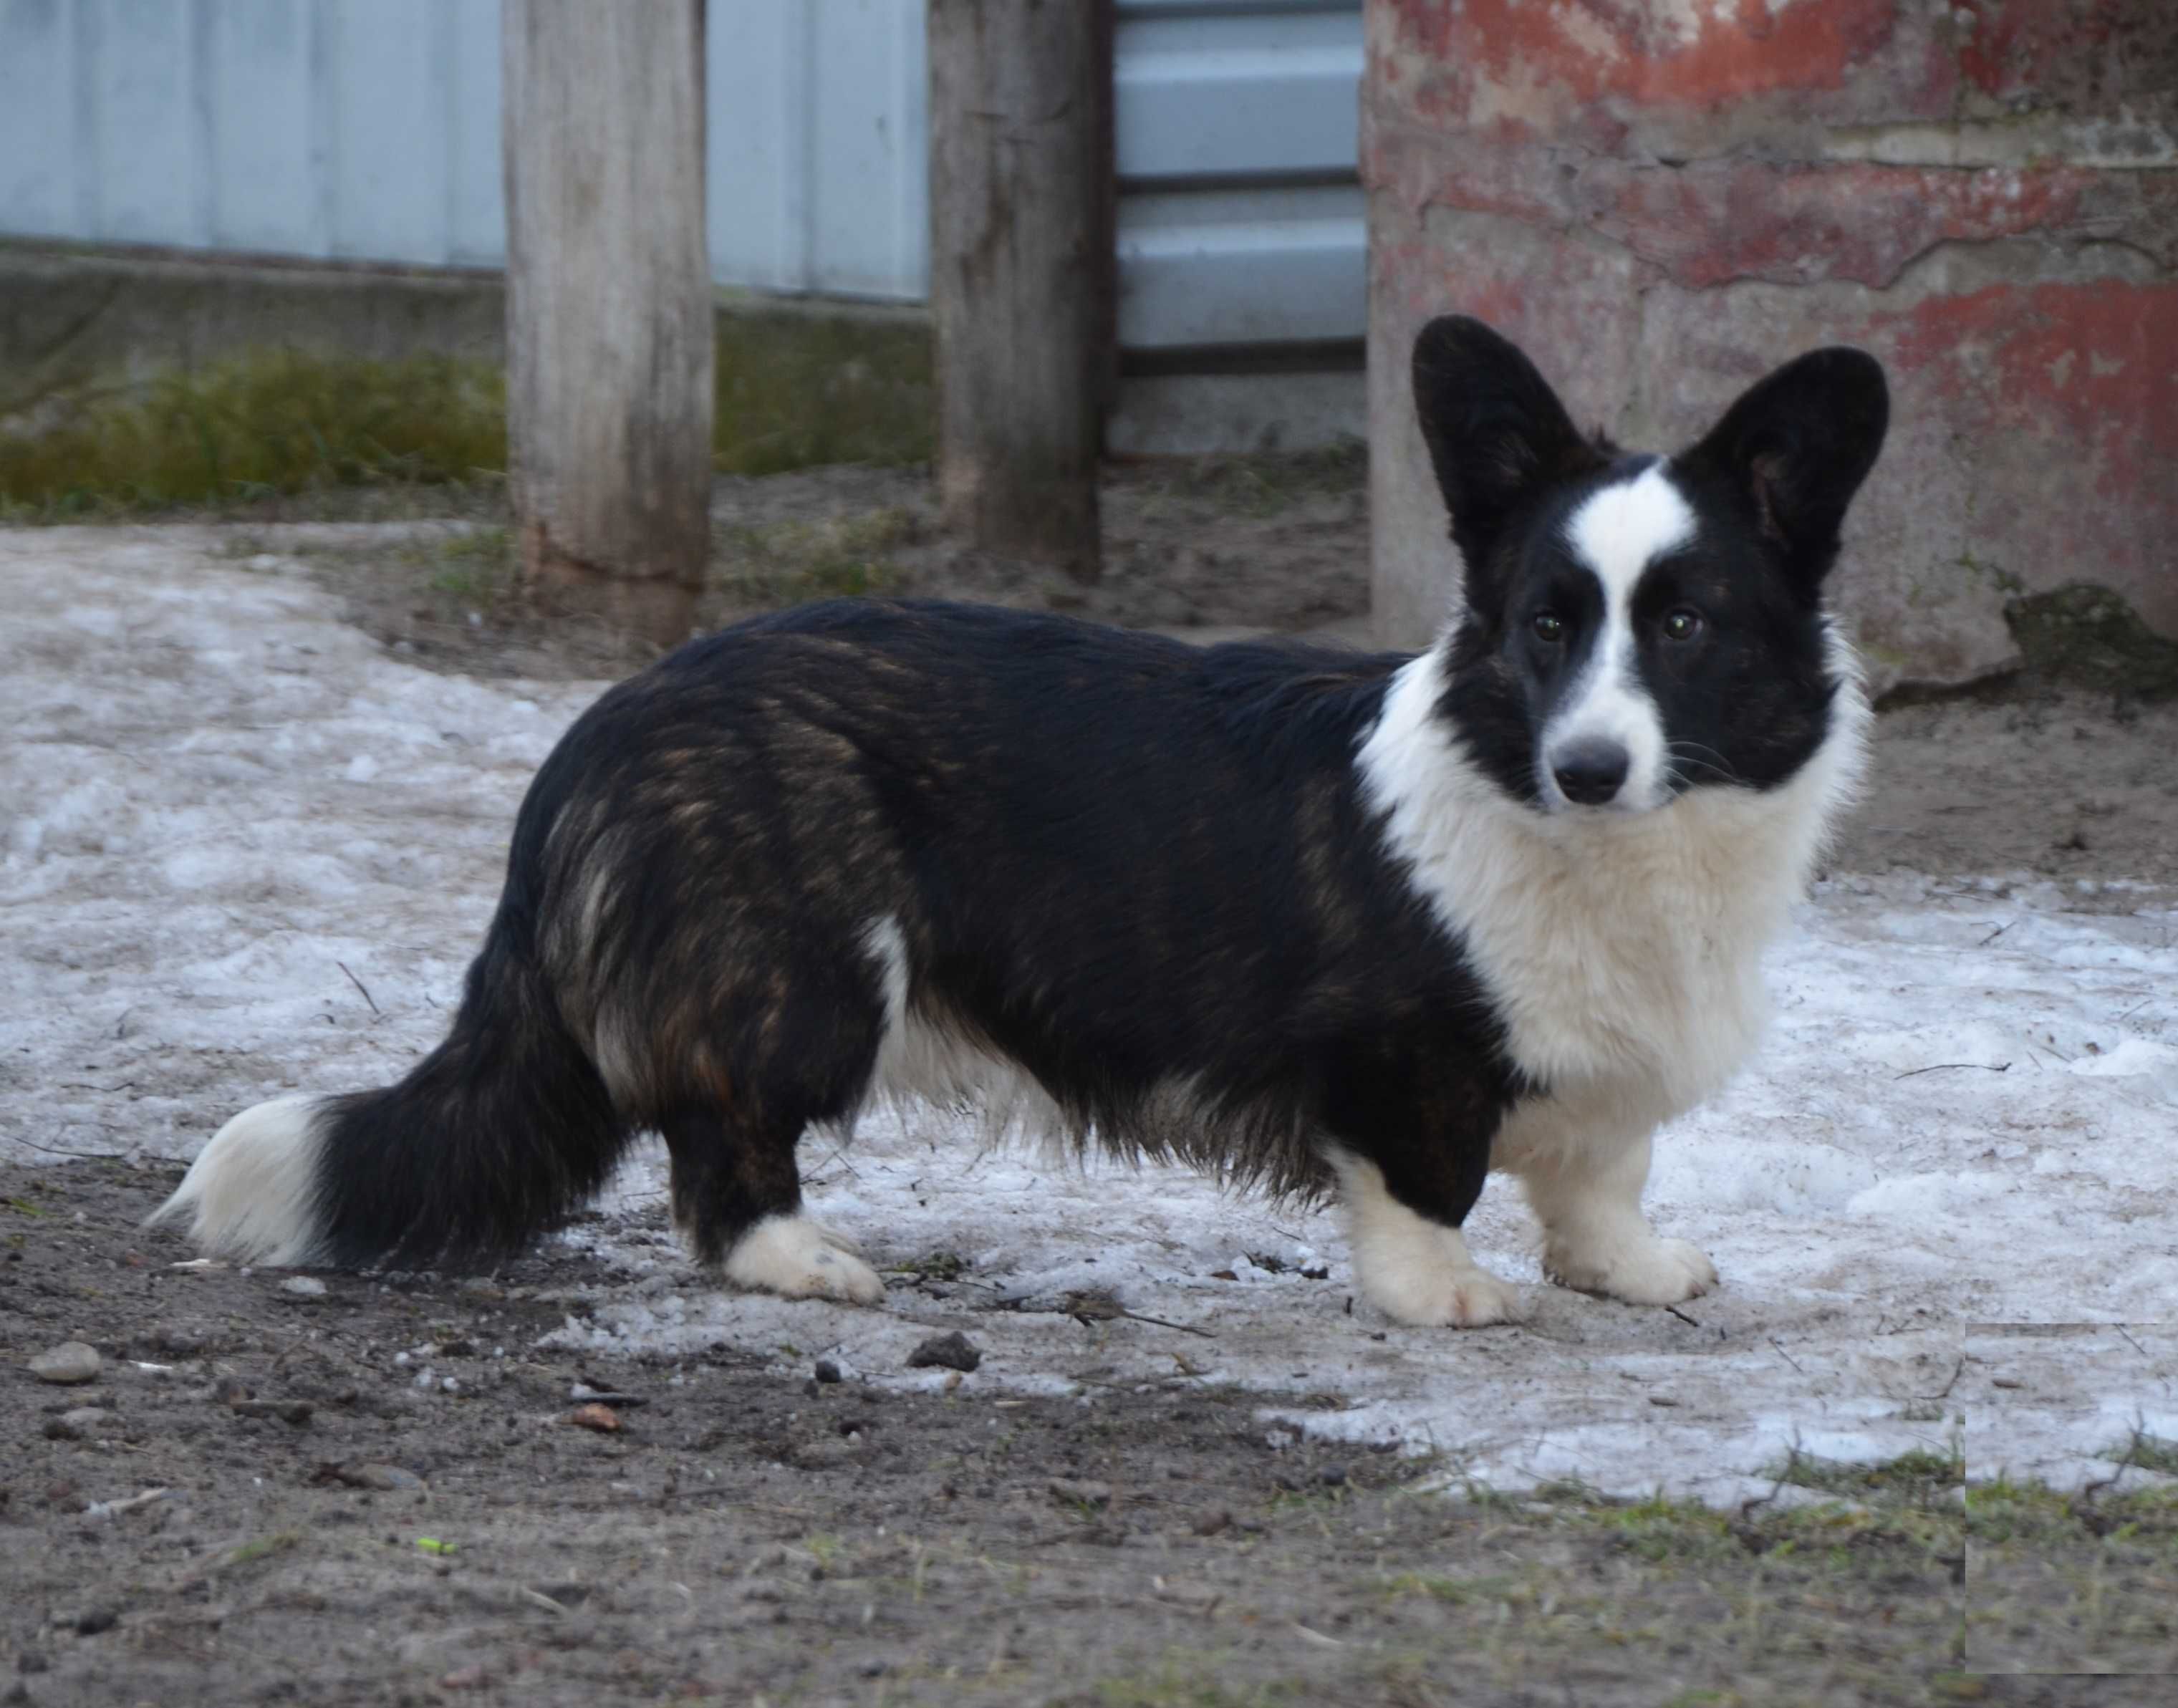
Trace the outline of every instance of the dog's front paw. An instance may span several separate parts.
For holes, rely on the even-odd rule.
[[[844,1231],[827,1223],[810,1218],[807,1224],[825,1243],[851,1257],[860,1259],[865,1256],[861,1245]]]
[[[769,1291],[790,1299],[818,1298],[861,1305],[875,1304],[884,1296],[884,1283],[868,1264],[843,1247],[840,1236],[804,1216],[771,1217],[745,1234],[727,1255],[723,1269],[728,1281],[745,1289]]]
[[[1513,1286],[1471,1262],[1453,1262],[1440,1252],[1404,1254],[1404,1259],[1365,1269],[1360,1278],[1364,1295],[1387,1316],[1406,1326],[1475,1328],[1518,1320],[1521,1314],[1519,1295]]]
[[[1551,1280],[1574,1289],[1646,1306],[1668,1306],[1697,1297],[1717,1285],[1718,1277],[1713,1263],[1699,1249],[1686,1240],[1660,1239],[1644,1229],[1638,1239],[1629,1237],[1572,1250],[1553,1249],[1546,1253],[1544,1269]]]

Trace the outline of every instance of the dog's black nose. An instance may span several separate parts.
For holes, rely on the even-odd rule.
[[[1612,800],[1624,782],[1630,765],[1628,751],[1618,743],[1600,738],[1573,742],[1555,753],[1551,761],[1552,775],[1568,800],[1581,805],[1604,805]]]

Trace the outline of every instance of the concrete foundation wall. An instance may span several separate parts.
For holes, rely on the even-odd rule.
[[[501,364],[504,350],[504,287],[499,272],[233,259],[169,252],[104,250],[0,239],[0,432],[37,424],[40,407],[271,348],[390,362],[426,353]],[[924,308],[721,292],[716,332],[720,364],[719,433],[722,465],[734,472],[763,472],[772,452],[784,464],[832,460],[922,461],[930,456],[932,389],[929,316]],[[1365,428],[1360,372],[1322,371],[1145,375],[1122,378],[1106,428],[1107,450],[1120,457],[1308,450],[1360,438]]]
[[[1376,618],[1384,640],[1419,643],[1447,609],[1456,567],[1409,401],[1405,366],[1416,330],[1437,312],[1478,314],[1524,345],[1580,419],[1644,449],[1683,446],[1744,386],[1791,355],[1824,342],[1858,343],[1884,360],[1894,388],[1893,436],[1852,518],[1835,598],[1864,647],[1876,687],[1965,682],[2016,661],[2004,607],[2011,598],[2082,582],[2112,588],[2160,634],[2178,637],[2178,15],[2166,0],[1583,0],[1550,8],[1504,0],[1371,0],[1362,168],[1371,207],[1370,393]]]
[[[266,348],[289,348],[386,361],[430,352],[498,364],[503,357],[504,293],[496,274],[244,262],[77,250],[25,243],[0,243],[0,421],[43,397],[96,385],[136,381]]]

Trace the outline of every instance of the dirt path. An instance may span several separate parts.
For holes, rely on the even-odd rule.
[[[1859,1510],[1774,1502],[1738,1514],[1554,1495],[1513,1502],[1422,1491],[1436,1466],[1264,1427],[1250,1394],[1185,1379],[1078,1397],[1026,1398],[972,1376],[934,1393],[820,1379],[816,1360],[751,1359],[725,1345],[688,1356],[608,1362],[534,1349],[569,1308],[633,1278],[559,1251],[472,1282],[331,1276],[304,1296],[278,1274],[177,1270],[180,1243],[134,1227],[177,1171],[107,1163],[0,1172],[0,1196],[17,1207],[0,1277],[9,1350],[74,1335],[102,1349],[100,1377],[67,1390],[0,1377],[0,1656],[14,1671],[4,1700],[97,1708],[130,1703],[897,1704],[1240,1705],[1244,1704],[2162,1702],[2156,1682],[1973,1677],[1962,1634],[2000,1669],[2169,1666],[2178,1656],[2162,1575],[2178,1552],[2178,1515],[2167,1508],[2044,1515],[2030,1549],[2007,1547],[1990,1514],[1972,1544],[1940,1464],[1924,1488],[1870,1486]],[[578,1385],[616,1393],[610,1434],[569,1422]],[[1085,1349],[1128,1325],[1051,1325]]]

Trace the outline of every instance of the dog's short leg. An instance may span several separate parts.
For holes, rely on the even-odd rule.
[[[1404,1171],[1395,1182],[1378,1163],[1338,1150],[1330,1158],[1340,1181],[1357,1281],[1365,1298],[1396,1321],[1415,1327],[1480,1327],[1514,1319],[1519,1315],[1519,1297],[1513,1287],[1475,1264],[1457,1223],[1470,1210],[1483,1178],[1480,1170],[1458,1170],[1453,1180],[1433,1182],[1408,1179]],[[1424,1214],[1403,1199],[1431,1199],[1430,1209],[1450,1219]]]
[[[1539,1149],[1519,1164],[1525,1191],[1544,1230],[1544,1269],[1550,1278],[1569,1288],[1644,1305],[1671,1305],[1697,1296],[1716,1284],[1716,1271],[1707,1256],[1688,1241],[1661,1239],[1652,1231],[1639,1207],[1652,1157],[1650,1136],[1584,1136]]]
[[[722,1265],[726,1279],[742,1288],[769,1291],[791,1298],[823,1298],[861,1304],[874,1303],[884,1297],[883,1282],[839,1234],[802,1213],[795,1150],[798,1133],[747,1132],[716,1111],[694,1108],[677,1112],[659,1122],[671,1158],[673,1214],[700,1262]]]

